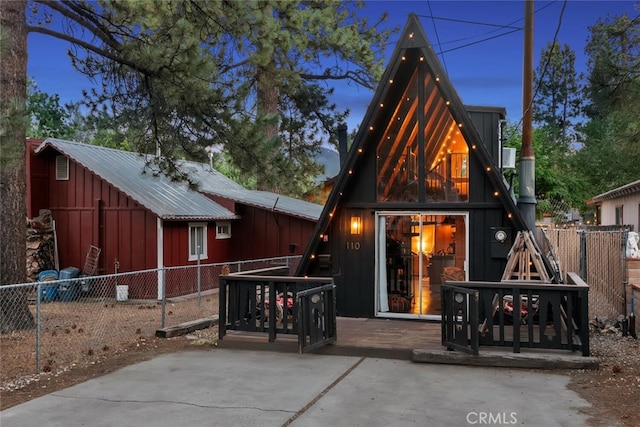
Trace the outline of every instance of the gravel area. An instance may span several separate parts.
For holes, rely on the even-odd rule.
[[[640,427],[640,340],[622,336],[618,333],[610,330],[602,331],[594,330],[591,334],[591,355],[600,358],[600,369],[582,370],[550,371],[555,374],[564,374],[571,377],[570,388],[593,405],[586,412],[594,416],[594,426],[605,426],[605,424],[598,424],[598,420],[610,418],[618,419],[623,427]],[[84,357],[79,361],[44,372],[38,375],[30,374],[16,377],[8,374],[4,359],[2,365],[3,380],[0,382],[1,410],[43,395],[119,369],[124,366],[140,362],[161,354],[194,349],[215,348],[217,340],[217,326],[207,329],[196,331],[188,335],[165,339],[157,338],[153,336],[138,336],[133,340],[93,355]]]

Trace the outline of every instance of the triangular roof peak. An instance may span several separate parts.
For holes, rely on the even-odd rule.
[[[499,167],[491,156],[472,120],[471,116],[455,90],[425,34],[417,15],[410,14],[380,82],[360,126],[316,228],[317,236],[324,234],[340,200],[350,189],[360,173],[359,163],[371,158],[373,152],[377,177],[376,201],[371,200],[366,203],[383,203],[387,201],[416,202],[419,210],[431,205],[425,181],[431,173],[437,176],[439,164],[444,156],[439,156],[443,141],[457,139],[459,147],[463,146],[467,159],[482,167],[484,173],[517,229],[525,229],[523,220],[509,191],[506,186]],[[409,181],[398,171],[410,169],[414,165],[419,171],[414,182],[416,187],[411,197],[400,200],[386,197],[396,183]],[[305,255],[305,259],[315,252],[313,239]]]

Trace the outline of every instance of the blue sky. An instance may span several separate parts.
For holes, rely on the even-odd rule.
[[[524,1],[488,1],[424,0],[402,1],[381,0],[367,2],[361,13],[373,22],[386,10],[390,16],[383,27],[400,27],[387,49],[387,59],[390,55],[410,12],[417,14],[429,39],[438,55],[462,101],[470,105],[500,106],[507,108],[507,119],[512,122],[520,121],[522,106],[522,88],[523,30],[517,30],[505,36],[498,36],[510,31],[493,26],[475,24],[511,25],[520,28],[524,26]],[[93,82],[74,71],[66,54],[68,43],[38,34],[30,34],[28,42],[29,53],[28,74],[35,79],[41,91],[51,94],[58,93],[63,102],[80,100],[82,88],[91,88]],[[585,44],[589,34],[588,27],[607,15],[613,16],[625,13],[632,18],[640,15],[640,0],[613,1],[593,0],[569,0],[564,11],[557,40],[562,44],[568,44],[576,54],[576,70],[580,72],[586,70]],[[538,65],[540,52],[553,38],[559,23],[563,1],[535,1],[534,34],[534,66]],[[348,108],[351,112],[347,125],[351,131],[360,123],[373,96],[373,91],[352,86],[337,88],[334,100],[340,109]],[[480,43],[475,42],[492,37],[496,37]],[[447,19],[431,19],[430,16]]]

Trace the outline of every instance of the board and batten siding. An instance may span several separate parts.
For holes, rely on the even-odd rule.
[[[55,180],[55,160],[50,158],[48,172],[48,205],[40,208],[49,208],[55,221],[60,259],[60,268],[74,266],[82,269],[89,245],[97,246],[102,249],[99,261],[98,274],[106,274],[115,272],[115,263],[119,262],[119,271],[132,271],[156,267],[156,217],[151,213],[120,191],[73,161],[69,161],[69,180]]]

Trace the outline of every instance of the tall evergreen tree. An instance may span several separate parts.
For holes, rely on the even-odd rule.
[[[575,156],[575,167],[589,182],[595,195],[638,179],[640,160],[640,17],[632,19],[625,15],[600,19],[590,30],[591,34],[585,50],[588,56],[587,84],[584,92],[589,102],[585,110],[589,121],[582,130],[584,137],[584,146]]]
[[[26,74],[27,56],[27,37],[25,12],[26,0],[17,1],[0,2],[0,93],[0,237],[0,285],[22,283],[26,282],[26,188],[25,157],[26,125],[25,100],[27,93],[27,78]],[[27,294],[20,289],[4,289],[0,287],[0,332],[4,333],[19,329],[34,327],[34,321],[27,304]]]
[[[283,134],[291,134],[292,129],[283,130],[282,99],[292,99],[305,90],[327,92],[331,80],[348,80],[362,86],[374,87],[382,73],[382,52],[389,35],[354,14],[360,2],[267,1],[225,2],[221,1],[169,0],[163,2],[118,0],[96,6],[92,2],[77,0],[54,2],[35,0],[40,6],[39,13],[50,12],[70,23],[66,32],[58,32],[48,26],[34,25],[29,29],[71,41],[75,46],[70,53],[74,66],[89,76],[100,78],[104,84],[101,91],[87,94],[91,106],[97,109],[106,106],[113,108],[115,119],[129,127],[135,149],[147,152],[159,151],[162,155],[154,166],[163,172],[180,176],[174,161],[177,157],[201,158],[205,156],[204,147],[215,146],[225,150],[230,159],[245,173],[256,176],[259,188],[279,190],[277,183],[304,179],[315,142],[306,147],[306,138],[296,139],[301,150],[289,150],[282,138]],[[310,121],[305,133],[316,124],[325,125],[318,117],[308,116]],[[340,114],[326,104],[321,115]],[[329,136],[334,129],[322,128]],[[324,83],[314,87],[313,82]]]
[[[533,107],[533,118],[536,123],[557,130],[559,138],[555,138],[557,143],[568,143],[569,133],[572,126],[572,121],[579,117],[581,110],[581,100],[577,75],[575,68],[575,54],[568,45],[561,46],[556,42],[546,44],[546,48],[541,52],[540,61],[535,71],[536,83],[536,90]]]

